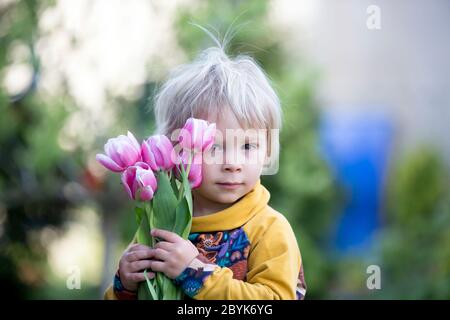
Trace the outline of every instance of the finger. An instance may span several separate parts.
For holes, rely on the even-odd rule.
[[[166,268],[166,264],[164,262],[160,261],[156,261],[152,260],[151,269],[152,271],[157,272],[164,272]]]
[[[156,228],[151,231],[151,235],[154,237],[158,237],[159,238],[173,243],[178,242],[178,241],[183,238],[180,237],[176,234],[167,230],[157,229]]]
[[[129,280],[133,281],[134,282],[141,282],[146,280],[143,272],[141,273],[132,273],[128,275]],[[147,276],[150,280],[151,279],[155,277],[155,273],[151,272],[147,272]]]
[[[129,271],[132,273],[134,273],[142,271],[146,269],[150,269],[151,267],[151,260],[138,260],[140,261],[135,261],[130,264]]]
[[[159,248],[156,248],[152,251],[154,251],[154,260],[159,260],[166,261],[170,254],[169,252],[163,249]]]
[[[127,262],[132,262],[140,260],[149,259],[153,257],[154,255],[154,249],[151,249],[147,247],[143,250],[128,252],[125,258]]]
[[[159,242],[154,246],[155,249],[159,248],[170,252],[173,246],[173,244],[169,242],[163,241]]]
[[[132,245],[131,245],[127,251],[130,252],[142,250],[150,249],[152,248],[142,244],[134,244]]]

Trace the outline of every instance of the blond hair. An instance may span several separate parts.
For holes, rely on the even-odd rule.
[[[157,133],[169,136],[176,130],[181,128],[189,117],[204,118],[211,116],[220,116],[228,107],[236,117],[243,128],[260,128],[270,130],[281,130],[282,116],[279,98],[272,87],[269,78],[255,60],[247,55],[239,55],[234,58],[229,57],[225,52],[226,43],[220,43],[212,34],[205,30],[213,39],[217,45],[206,49],[191,63],[180,65],[171,72],[167,80],[160,88],[155,96],[154,106],[157,128]],[[268,138],[268,152],[278,152],[279,143],[277,134],[276,139]]]

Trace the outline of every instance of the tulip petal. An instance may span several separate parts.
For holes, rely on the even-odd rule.
[[[151,170],[147,170],[142,176],[142,181],[144,186],[149,186],[154,190],[152,191],[156,191],[157,187],[157,181],[155,176]]]
[[[188,179],[191,185],[191,188],[194,189],[200,186],[202,181],[202,178],[201,165],[192,164],[190,170],[188,177]]]
[[[136,173],[132,190],[136,190],[134,194],[137,200],[144,201],[149,200],[153,197],[153,193],[154,193],[157,187],[157,182],[152,170],[150,168],[146,163],[140,163],[136,168]]]
[[[190,152],[186,151],[187,150],[182,150],[179,157],[182,164],[186,171],[190,161],[191,163],[188,175],[188,179],[192,189],[199,187],[202,181],[202,153],[196,153],[189,162]],[[180,180],[180,175],[177,168],[175,175]]]
[[[132,191],[132,187],[134,182],[135,172],[136,169],[133,167],[129,167],[127,170],[122,173],[121,179],[125,189],[131,199],[134,199],[134,192]]]
[[[164,155],[164,166],[165,170],[170,170],[174,165],[174,159],[173,154],[174,156],[174,150],[173,146],[171,142],[166,136],[162,136],[161,140],[161,144],[160,148],[162,152]]]
[[[201,175],[196,177],[194,178],[196,179],[192,179],[190,182],[191,187],[192,189],[196,189],[196,188],[200,187],[200,186],[202,182],[202,177]]]
[[[172,151],[173,153],[173,146],[169,139],[164,135],[155,135],[148,138],[145,142],[145,144],[142,148],[142,154],[145,158],[147,163],[149,163],[154,171],[161,170],[159,169],[167,170],[171,169],[174,165]]]
[[[101,154],[97,154],[96,157],[97,161],[101,164],[107,169],[114,172],[120,172],[124,171],[124,168],[123,168],[118,165],[109,157],[105,155]]]
[[[158,169],[158,167],[155,160],[154,154],[153,154],[149,144],[146,140],[142,143],[141,150],[142,160],[150,166],[152,170],[157,171]]]
[[[120,157],[124,166],[128,167],[133,165],[138,161],[140,160],[140,154],[134,149],[132,145],[128,144],[121,144],[117,149],[120,155]]]
[[[164,157],[160,149],[156,147],[155,146],[152,150],[155,158],[155,161],[158,167],[164,167]]]
[[[189,150],[193,149],[192,138],[190,131],[185,128],[182,128],[180,131],[178,138],[179,143],[182,148],[188,150]]]
[[[115,139],[108,139],[107,143],[106,143],[104,148],[105,148],[106,155],[112,159],[117,165],[123,168],[127,168],[123,165],[119,152],[118,154],[117,149],[116,141],[118,141],[117,138],[113,138]]]
[[[142,201],[148,201],[152,199],[154,194],[154,192],[151,187],[147,186],[149,187],[145,187],[141,188],[140,192],[139,193],[139,200]]]
[[[138,142],[134,136],[129,130],[127,133],[127,135],[128,137],[135,149],[138,150],[140,149],[140,146]]]
[[[150,164],[144,163],[146,162],[138,161],[140,162],[136,162],[135,166],[139,167],[146,170],[150,170],[151,169],[149,165]]]

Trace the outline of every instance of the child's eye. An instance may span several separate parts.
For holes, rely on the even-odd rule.
[[[244,149],[247,150],[252,150],[257,148],[257,144],[253,143],[247,143],[244,145]]]
[[[218,144],[213,144],[211,147],[210,151],[213,153],[220,150],[221,146]]]

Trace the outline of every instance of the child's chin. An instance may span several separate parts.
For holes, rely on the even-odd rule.
[[[225,194],[221,194],[216,197],[216,201],[220,203],[227,204],[231,204],[235,202],[241,198],[241,197],[239,194],[235,193],[229,193]]]

